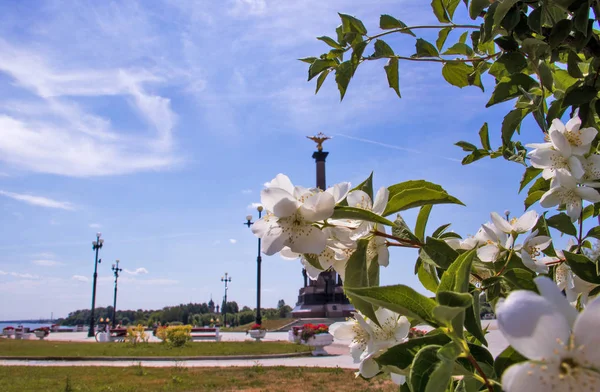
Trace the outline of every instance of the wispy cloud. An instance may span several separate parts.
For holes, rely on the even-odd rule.
[[[4,191],[0,190],[0,195],[16,200],[24,202],[28,204],[42,207],[59,209],[68,210],[75,210],[75,206],[69,202],[63,202],[40,196],[35,196],[27,194],[22,194]]]
[[[100,224],[96,223],[91,223],[93,224],[89,224],[89,227],[94,229],[98,229],[102,227]]]
[[[237,242],[237,240],[235,239],[229,239],[229,242],[232,244],[236,244]]]
[[[131,271],[133,270],[124,269],[124,272],[131,275],[137,275],[148,274],[148,270],[142,267],[140,267],[135,270]]]
[[[72,278],[72,280],[74,280],[82,282],[88,282],[89,280],[90,279],[84,276],[78,275],[73,275]]]
[[[249,209],[255,210],[259,207],[263,205],[260,203],[254,202],[250,204],[246,207]]]
[[[3,276],[9,274],[7,272],[0,270],[0,276]]]
[[[413,149],[391,144],[381,142],[363,138],[337,133],[333,136],[337,136],[366,143],[368,143],[380,146],[387,148],[399,150],[413,153],[418,154],[431,154],[431,152],[427,152],[419,150]],[[446,157],[435,154],[436,155],[431,155],[439,158],[455,162],[461,162],[461,160],[454,158]]]
[[[244,189],[243,191],[242,189],[242,194],[251,194],[253,191],[250,189]]]
[[[39,259],[37,260],[33,260],[32,263],[39,266],[52,267],[56,266],[63,265],[63,263],[53,260],[45,259]]]

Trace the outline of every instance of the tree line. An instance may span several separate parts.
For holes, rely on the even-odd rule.
[[[218,322],[222,323],[223,313],[222,306],[218,313],[206,303],[189,303],[175,306],[168,306],[158,310],[117,310],[116,315],[117,324],[126,325],[136,325],[140,324],[152,327],[159,323],[163,325],[177,323],[196,325],[207,325]],[[236,301],[226,303],[227,322],[232,326],[243,325],[253,322],[255,318],[255,310],[245,306],[240,309]],[[81,325],[89,325],[91,314],[90,309],[81,309],[69,313],[67,317],[58,319],[57,324],[68,326]],[[277,308],[261,308],[262,319],[276,319],[286,317],[291,311],[291,307],[286,305],[284,301],[280,300]],[[113,306],[95,308],[95,319],[97,323],[100,319],[113,318]]]

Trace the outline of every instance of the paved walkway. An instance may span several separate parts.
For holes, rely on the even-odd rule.
[[[267,367],[274,366],[303,367],[337,367],[349,369],[357,369],[359,364],[354,364],[348,350],[348,342],[335,340],[333,344],[324,349],[331,355],[322,357],[312,357],[280,358],[253,360],[240,360],[236,359],[226,360],[205,360],[179,361],[175,359],[170,361],[68,361],[15,361],[0,360],[0,366],[99,366],[126,367],[140,364],[146,367],[169,367],[173,366],[194,367],[242,367],[263,366]],[[490,353],[495,357],[503,351],[508,345],[501,333],[496,328],[495,322],[490,322],[489,327],[489,332],[486,337],[488,340]],[[87,338],[87,332],[75,332],[71,333],[51,333],[46,340],[55,341],[71,341],[86,342],[97,344],[94,338]],[[224,332],[222,336],[222,341],[237,341],[252,340],[246,333]],[[269,332],[264,341],[287,341],[288,332]],[[151,336],[151,341],[158,341],[156,337]]]

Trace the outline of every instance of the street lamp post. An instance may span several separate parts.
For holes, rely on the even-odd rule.
[[[91,313],[90,324],[88,332],[88,337],[94,337],[95,333],[95,320],[94,316],[95,304],[96,289],[97,281],[97,265],[102,261],[98,259],[99,249],[102,248],[104,240],[100,238],[102,233],[97,233],[96,236],[97,236],[96,240],[92,242],[93,246],[93,250],[95,251],[95,262],[93,278],[93,287],[92,298]]]
[[[260,325],[262,324],[261,307],[261,265],[262,261],[261,254],[261,239],[259,236],[258,241],[257,264],[257,300],[256,321],[255,319],[256,324]],[[252,215],[249,215],[245,218],[247,219],[246,225],[250,228],[253,223],[252,220]],[[258,216],[260,220],[263,209],[262,205],[257,207]]]
[[[119,274],[122,270],[119,266],[119,260],[116,260],[116,264],[112,264],[112,269],[114,273],[115,279],[114,293],[113,312],[113,317],[112,324],[113,328],[115,328],[116,322],[116,314],[117,292],[117,285]]]
[[[231,282],[231,277],[228,277],[228,273],[226,272],[224,277],[221,278],[221,281],[224,282],[225,289],[224,302],[223,306],[222,307],[222,311],[224,315],[223,317],[224,319],[224,325],[226,328],[227,324],[227,298],[228,282]]]

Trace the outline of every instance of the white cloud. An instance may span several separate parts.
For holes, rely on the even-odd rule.
[[[7,197],[33,205],[38,206],[49,208],[61,209],[66,210],[73,210],[75,209],[74,205],[69,202],[63,202],[40,196],[36,196],[25,194],[21,194],[10,192],[0,190],[0,195]],[[0,145],[2,139],[0,137]]]
[[[40,259],[36,260],[33,260],[32,263],[39,266],[43,266],[50,267],[62,265],[63,263],[57,261],[45,259]]]
[[[0,270],[0,276],[7,275],[8,273],[4,271]]]
[[[241,191],[243,192],[241,193],[246,194],[251,194],[253,191],[250,189],[245,189]]]
[[[24,273],[10,272],[9,275],[19,278],[28,279],[38,279],[41,278],[37,275],[33,275],[28,273]]]
[[[102,227],[100,224],[96,223],[91,223],[93,224],[89,224],[89,227],[94,229],[98,229]]]
[[[126,269],[124,269],[124,273],[125,272],[128,274],[135,275],[148,274],[148,270],[142,267],[140,267],[133,271]]]
[[[73,176],[88,176],[122,174],[170,167],[181,161],[173,155],[172,132],[176,122],[176,115],[171,109],[170,99],[146,91],[148,83],[161,83],[164,79],[144,69],[132,68],[119,68],[97,69],[90,67],[73,68],[69,66],[51,65],[53,59],[43,57],[36,51],[18,48],[0,40],[0,71],[13,79],[14,84],[34,94],[36,98],[25,102],[1,102],[5,113],[0,114],[0,127],[3,131],[3,136],[0,140],[0,159],[13,166],[30,171]],[[79,97],[98,97],[103,96],[123,96],[149,128],[146,134],[126,134],[121,130],[113,129],[110,119],[87,111],[75,101]],[[55,58],[62,57],[57,53]]]
[[[262,204],[260,203],[254,202],[247,206],[248,209],[256,210],[257,208],[262,206]]]
[[[88,282],[89,280],[90,279],[84,276],[79,275],[75,275],[71,277],[73,278],[72,279],[77,281],[84,282]]]
[[[237,242],[237,240],[235,239],[229,239],[229,242],[232,244],[236,244]]]

